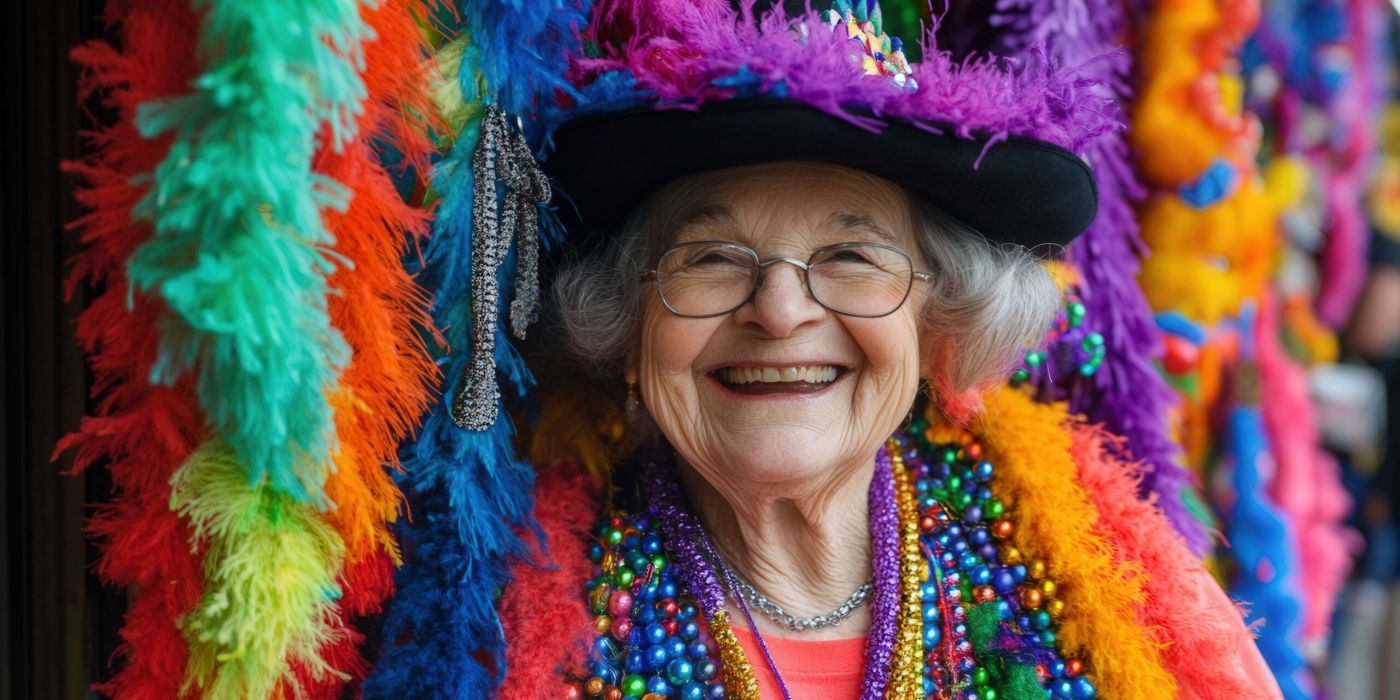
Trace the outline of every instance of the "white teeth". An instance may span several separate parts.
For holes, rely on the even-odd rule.
[[[774,368],[770,367],[731,367],[720,370],[719,374],[726,381],[732,384],[794,382],[800,381],[817,384],[833,382],[838,375],[838,367],[829,365]]]

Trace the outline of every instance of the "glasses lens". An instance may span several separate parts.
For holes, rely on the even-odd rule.
[[[817,251],[810,264],[809,280],[812,294],[820,303],[834,311],[850,315],[871,317],[887,315],[900,307],[907,296],[912,283],[912,265],[909,257],[900,251],[889,247],[871,244],[845,244]]]
[[[705,316],[725,313],[741,305],[751,295],[758,268],[757,260],[749,249],[737,245],[722,243],[694,243],[677,246],[663,255],[657,266],[657,285],[663,300],[675,313],[688,316]]]

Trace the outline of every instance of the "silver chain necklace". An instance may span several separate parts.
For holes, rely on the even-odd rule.
[[[868,580],[860,587],[839,607],[830,613],[809,617],[796,617],[788,613],[780,606],[759,592],[736,572],[735,577],[742,593],[751,604],[775,623],[784,625],[790,630],[797,632],[809,631],[837,625],[865,602],[873,589],[873,578]]]

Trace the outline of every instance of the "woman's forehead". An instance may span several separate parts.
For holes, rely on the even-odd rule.
[[[820,207],[812,209],[797,208],[793,211],[784,211],[779,207],[749,209],[720,204],[700,207],[679,218],[672,231],[672,241],[676,243],[715,238],[745,242],[760,242],[768,238],[838,237],[841,241],[871,242],[899,246],[908,245],[907,236],[901,236],[897,222],[883,221],[872,213],[839,209],[827,211]]]
[[[749,167],[724,173],[724,177],[701,177],[675,192],[663,205],[660,223],[671,243],[714,238],[759,244],[772,237],[821,240],[825,242],[864,241],[906,246],[912,243],[909,202],[901,189],[886,181],[841,166],[794,166]]]

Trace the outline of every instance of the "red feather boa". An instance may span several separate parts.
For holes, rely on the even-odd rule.
[[[505,589],[500,604],[500,616],[508,642],[506,655],[507,671],[499,695],[500,700],[530,700],[561,697],[565,671],[575,670],[588,653],[594,633],[582,593],[593,567],[587,556],[587,543],[592,536],[590,529],[601,508],[598,484],[573,465],[540,475],[536,491],[534,517],[545,535],[543,545],[536,547],[532,560],[516,562],[511,569],[512,581]],[[526,542],[538,540],[530,533],[522,534]]]
[[[82,282],[106,286],[80,317],[76,335],[89,356],[98,403],[95,414],[82,420],[79,429],[59,442],[55,454],[74,449],[74,472],[104,462],[112,473],[114,500],[98,509],[87,526],[102,551],[96,569],[105,582],[132,589],[115,657],[122,669],[94,689],[121,698],[179,697],[185,670],[186,642],[175,622],[198,602],[201,594],[200,562],[189,546],[187,526],[169,509],[169,477],[203,437],[203,417],[188,387],[152,387],[148,379],[155,355],[157,304],[145,297],[128,309],[125,264],[132,251],[152,234],[148,226],[132,221],[131,209],[145,191],[133,178],[151,171],[168,153],[169,139],[145,140],[137,131],[133,121],[139,104],[184,93],[194,76],[197,19],[182,0],[152,0],[138,6],[116,1],[108,6],[105,21],[118,38],[119,49],[99,40],[75,48],[71,55],[83,68],[79,98],[97,97],[117,115],[117,120],[86,135],[93,149],[82,161],[63,164],[64,170],[83,180],[75,196],[90,212],[72,225],[81,230],[85,251],[75,262],[67,286],[70,297]]]

